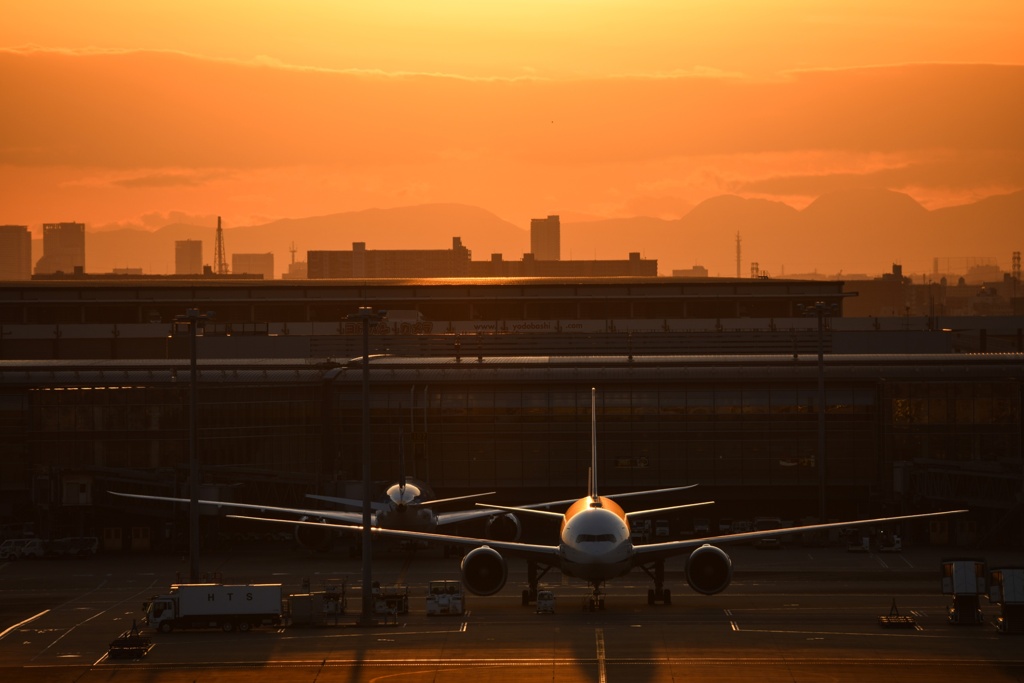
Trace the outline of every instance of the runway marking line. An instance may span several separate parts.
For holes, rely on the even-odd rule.
[[[251,662],[221,662],[209,661],[182,663],[150,663],[138,661],[133,668],[152,670],[181,670],[216,667],[235,669],[297,668],[302,667],[330,668],[357,667],[406,667],[459,668],[467,666],[490,667],[538,667],[591,665],[598,662],[594,659],[583,657],[560,658],[452,658],[362,659],[273,660],[255,664]],[[881,663],[905,666],[936,666],[934,658],[880,657],[794,657],[779,656],[727,657],[638,657],[604,658],[604,663],[614,665],[730,665],[736,663],[774,665],[848,665],[875,666]],[[941,662],[942,667],[973,667],[996,663],[1006,666],[1024,666],[1024,659],[993,660],[988,658],[946,660]],[[82,664],[26,664],[23,669],[82,669]],[[92,668],[103,669],[124,666],[108,660],[101,665]]]
[[[47,614],[51,610],[47,609],[17,624],[13,625],[2,632],[0,632],[0,639],[2,639],[11,632]]]

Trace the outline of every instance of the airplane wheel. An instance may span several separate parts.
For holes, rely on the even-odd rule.
[[[161,623],[159,627],[159,631],[163,633],[170,633],[173,629],[173,625],[168,621],[166,621]]]
[[[248,621],[243,621],[238,624],[238,630],[242,632],[247,632],[251,629],[251,625]]]
[[[666,588],[663,592],[663,601],[665,605],[671,605],[671,594],[670,590]]]
[[[648,604],[653,606],[655,603],[655,593],[654,589],[649,589],[648,592]]]
[[[235,625],[233,621],[227,620],[221,624],[222,632],[230,632],[234,631]]]

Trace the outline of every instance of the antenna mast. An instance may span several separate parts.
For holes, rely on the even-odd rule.
[[[736,277],[738,280],[741,276],[741,240],[740,233],[741,232],[737,231],[736,236]]]
[[[217,224],[215,248],[215,259],[214,270],[215,274],[222,275],[228,274],[228,269],[226,261],[224,241],[220,215],[217,219]]]

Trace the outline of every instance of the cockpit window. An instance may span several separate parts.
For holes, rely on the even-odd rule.
[[[577,542],[615,542],[615,536],[612,534],[579,534],[577,537]]]

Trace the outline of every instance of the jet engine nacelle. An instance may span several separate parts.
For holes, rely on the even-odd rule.
[[[716,594],[724,590],[731,582],[732,566],[730,557],[722,550],[714,546],[706,544],[696,549],[687,559],[685,569],[687,581],[694,591],[707,595]]]
[[[481,546],[471,551],[465,555],[461,563],[462,581],[466,588],[475,595],[486,596],[495,594],[504,587],[507,577],[507,566],[504,557],[498,552],[488,546]]]
[[[326,552],[330,549],[332,537],[332,531],[329,526],[312,526],[303,524],[295,526],[295,539],[298,544],[305,549],[315,552],[322,553]],[[314,518],[304,517],[300,521],[307,521],[322,522],[325,520]]]
[[[509,541],[515,542],[520,539],[522,528],[520,521],[514,513],[506,513],[488,518],[485,527],[485,537],[492,540]]]

